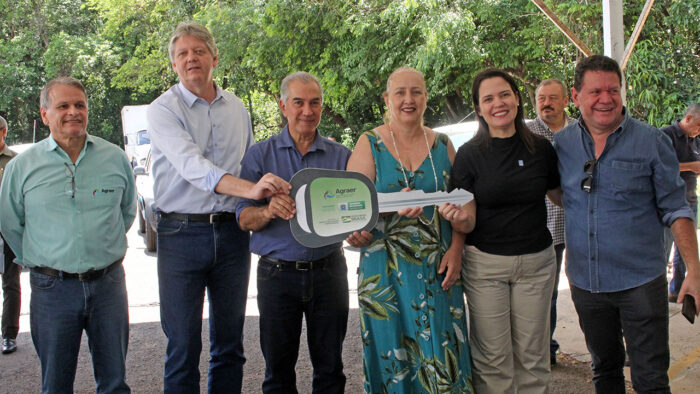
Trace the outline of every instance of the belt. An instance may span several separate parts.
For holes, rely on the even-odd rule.
[[[316,260],[302,260],[292,261],[279,259],[267,256],[262,256],[261,260],[270,264],[279,269],[294,269],[298,271],[305,271],[319,269],[323,268],[327,264],[342,256],[342,252],[340,250],[336,250],[327,256]]]
[[[181,221],[196,222],[205,222],[211,224],[221,222],[228,222],[235,221],[236,219],[235,213],[227,212],[223,212],[207,214],[194,214],[172,213],[161,212],[160,215],[162,218]]]
[[[83,273],[71,273],[58,270],[48,267],[34,267],[30,270],[46,275],[54,277],[59,277],[65,279],[77,279],[80,281],[90,281],[102,277],[112,269],[118,266],[123,262],[123,257],[108,266],[98,270],[91,269]]]

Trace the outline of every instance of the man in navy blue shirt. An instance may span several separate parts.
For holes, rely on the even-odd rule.
[[[685,198],[685,186],[679,175],[679,165],[668,138],[657,129],[630,117],[621,102],[621,72],[617,63],[608,57],[596,55],[583,60],[576,65],[572,99],[581,112],[581,118],[555,135],[555,146],[558,156],[564,207],[566,214],[566,268],[573,300],[592,360],[596,393],[625,393],[623,369],[625,358],[624,336],[630,360],[632,383],[637,392],[670,393],[667,371],[670,361],[668,340],[669,328],[666,276],[666,260],[663,254],[663,226],[670,226],[688,269],[688,275],[679,292],[679,301],[688,296],[700,302],[700,267],[693,214]]]
[[[686,186],[686,199],[697,218],[697,196],[696,192],[697,180],[697,175],[700,171],[700,141],[696,138],[700,133],[700,103],[696,103],[689,106],[686,110],[683,118],[672,125],[662,128],[660,130],[670,137],[674,149],[680,165],[680,175]],[[685,263],[676,247],[673,257],[673,277],[669,285],[669,293],[668,297],[670,302],[676,302],[686,273]],[[664,238],[668,243],[664,246],[669,249],[673,238],[668,236]],[[671,232],[667,229],[667,233]],[[668,257],[668,250],[666,256]]]
[[[306,316],[307,338],[313,368],[313,392],[344,393],[345,379],[341,355],[347,325],[349,305],[347,267],[340,243],[321,248],[309,248],[300,244],[293,238],[288,221],[296,214],[294,200],[288,194],[278,194],[263,200],[240,199],[236,209],[241,229],[253,231],[249,249],[260,256],[257,272],[258,300],[260,315],[260,342],[266,365],[265,378],[262,387],[263,392],[296,392],[295,368],[301,335],[302,318]],[[317,130],[322,110],[322,89],[316,77],[304,72],[289,74],[282,82],[280,108],[288,123],[279,134],[252,146],[243,158],[240,178],[256,183],[265,173],[272,173],[287,181],[297,172],[305,168],[322,168],[344,170],[351,152],[346,147],[321,136]]]

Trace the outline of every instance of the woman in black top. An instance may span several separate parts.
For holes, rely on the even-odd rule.
[[[552,239],[546,225],[545,194],[559,187],[556,153],[549,142],[531,133],[524,122],[520,94],[515,81],[506,72],[491,69],[481,72],[475,78],[472,88],[472,97],[480,125],[476,137],[459,148],[452,170],[453,187],[466,189],[474,194],[476,203],[466,206],[468,211],[461,230],[467,233],[462,272],[470,312],[470,336],[474,368],[474,387],[476,392],[501,393],[517,392],[546,393],[549,382],[549,308],[556,268]]]

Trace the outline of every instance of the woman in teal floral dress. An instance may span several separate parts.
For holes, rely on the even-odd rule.
[[[442,218],[435,207],[407,209],[383,216],[372,233],[354,234],[347,240],[354,245],[363,245],[359,273],[358,295],[361,312],[361,326],[363,346],[364,388],[367,393],[472,393],[470,353],[461,283],[459,279],[464,235],[457,232],[453,241],[450,222]],[[348,164],[348,170],[362,172],[375,182],[378,193],[398,192],[408,189],[421,189],[428,192],[447,189],[455,151],[446,135],[436,133],[422,125],[422,116],[426,106],[427,95],[422,74],[414,69],[402,68],[395,71],[389,78],[384,96],[388,108],[389,122],[362,135]]]

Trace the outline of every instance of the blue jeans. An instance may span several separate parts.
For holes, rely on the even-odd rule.
[[[32,270],[30,274],[31,295],[30,300],[30,322],[32,339],[41,364],[43,393],[73,393],[73,387],[81,341],[82,331],[86,331],[97,386],[96,393],[129,393],[130,389],[125,380],[125,360],[127,351],[129,327],[128,308],[124,270],[122,266],[118,265],[99,278],[89,281],[80,281],[76,279],[66,279],[45,275]]]
[[[550,311],[550,358],[556,356],[556,352],[559,350],[560,346],[553,336],[556,327],[557,317],[557,310],[558,288],[564,252],[565,248],[565,244],[554,245],[557,266],[553,292],[551,300]]]
[[[630,362],[633,387],[637,393],[670,393],[667,371],[670,363],[669,338],[669,313],[666,289],[666,277],[663,275],[645,284],[625,291],[606,293],[593,293],[571,286],[571,294],[592,360],[593,378],[596,394],[625,394],[625,387],[623,369],[625,361],[625,347],[622,339],[624,335]]]
[[[297,393],[296,386],[295,365],[297,361],[303,317],[306,317],[307,338],[311,361],[313,368],[313,393],[343,393],[346,379],[343,372],[342,357],[342,346],[346,334],[349,308],[349,300],[346,262],[344,256],[340,255],[336,259],[319,269],[300,271],[294,269],[278,268],[261,258],[257,269],[258,303],[260,314],[260,339],[262,352],[266,362],[265,378],[262,387],[263,393]]]
[[[199,393],[199,363],[202,346],[201,339],[202,317],[205,289],[208,293],[209,307],[210,345],[208,388],[209,393],[233,393],[241,391],[243,367],[245,360],[243,352],[243,331],[250,267],[250,255],[248,250],[249,234],[242,231],[234,221],[211,224],[160,218],[158,224],[158,269],[161,321],[162,328],[168,340],[164,371],[164,392],[169,393]]]

